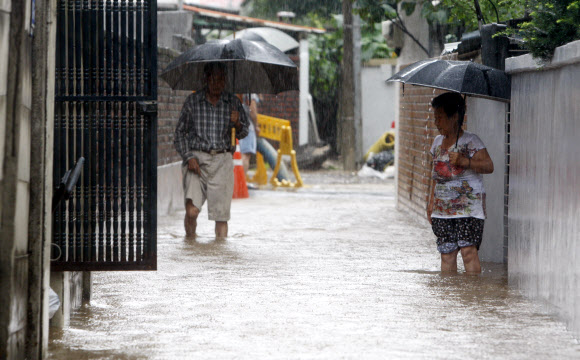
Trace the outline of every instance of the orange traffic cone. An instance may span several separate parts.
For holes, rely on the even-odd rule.
[[[246,180],[245,172],[243,167],[242,156],[240,150],[239,142],[236,139],[236,148],[235,152],[233,156],[234,168],[234,186],[233,197],[234,199],[243,198],[248,198],[249,196]]]

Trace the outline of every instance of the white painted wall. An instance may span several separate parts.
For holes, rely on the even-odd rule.
[[[398,101],[397,97],[398,91],[396,84],[392,82],[388,83],[384,82],[394,73],[394,64],[389,63],[372,66],[366,66],[361,69],[362,99],[361,114],[362,112],[362,151],[364,155],[369,148],[376,142],[383,133],[390,130],[392,122],[396,120],[396,114],[398,106]]]
[[[158,47],[174,48],[174,44],[173,35],[183,35],[188,37],[192,37],[193,17],[193,13],[186,11],[159,11],[157,14],[157,28],[158,26],[157,37]]]
[[[580,163],[577,158],[580,153],[580,122],[578,116],[580,109],[580,40],[557,49],[553,59],[541,72],[537,70],[538,66],[529,54],[506,60],[506,71],[512,75],[511,155],[508,223],[509,227],[508,266],[510,284],[515,285],[530,297],[537,298],[554,306],[554,310],[567,322],[571,330],[580,336],[580,267],[577,262],[580,257]]]
[[[309,44],[307,39],[301,39],[299,49],[300,66],[299,69],[299,140],[299,145],[304,145],[308,143],[309,135],[308,99],[309,93]]]
[[[508,105],[502,102],[469,97],[467,101],[467,130],[477,134],[483,141],[494,164],[494,173],[483,175],[484,186],[486,191],[486,203],[487,217],[484,229],[483,239],[479,254],[481,260],[501,263],[504,262],[504,254],[507,250],[504,243],[504,195],[505,159],[505,125],[506,113]]]

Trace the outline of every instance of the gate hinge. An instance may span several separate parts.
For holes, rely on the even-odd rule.
[[[139,115],[146,115],[153,116],[157,115],[158,110],[156,101],[139,101],[138,104],[138,111]]]

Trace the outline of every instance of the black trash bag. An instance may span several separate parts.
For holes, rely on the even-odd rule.
[[[372,168],[377,171],[383,172],[386,168],[394,163],[394,155],[393,150],[386,150],[388,151],[383,151],[376,154],[371,154],[367,160],[366,165]]]

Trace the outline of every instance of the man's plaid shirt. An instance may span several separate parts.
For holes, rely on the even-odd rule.
[[[231,116],[231,111],[234,109],[238,111],[240,115],[239,119],[242,125],[242,130],[235,133],[238,139],[245,138],[248,133],[249,120],[239,99],[232,94],[224,92],[215,106],[206,100],[206,91],[200,91],[190,95],[186,100],[182,109],[178,124],[175,131],[174,144],[177,151],[181,156],[185,162],[194,157],[193,151],[229,150],[231,147],[231,129],[230,124]]]

